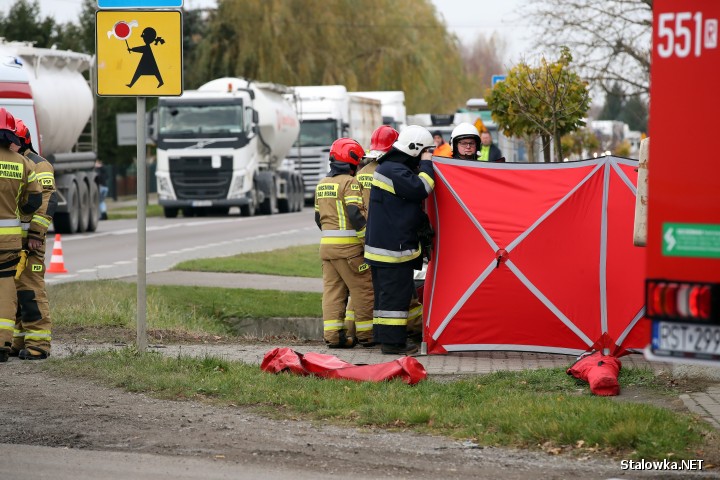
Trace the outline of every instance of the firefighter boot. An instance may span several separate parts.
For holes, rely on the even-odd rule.
[[[346,349],[352,348],[356,346],[357,340],[353,337],[348,337],[345,330],[339,330],[338,333],[338,343],[327,343],[328,348],[335,349],[339,348]]]
[[[11,349],[5,348],[0,348],[0,363],[7,362],[9,358],[10,350]]]
[[[405,344],[381,344],[381,351],[383,354],[402,355],[411,355],[417,352],[419,347],[415,344],[409,341]]]
[[[31,348],[26,348],[19,351],[18,356],[22,360],[43,360],[48,358],[49,354],[48,352],[36,347]]]

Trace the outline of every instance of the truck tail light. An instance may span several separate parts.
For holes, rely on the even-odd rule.
[[[663,311],[665,315],[672,316],[678,316],[677,301],[677,293],[679,286],[677,283],[670,283],[666,285],[665,290],[663,297]]]
[[[663,299],[666,283],[664,282],[657,282],[651,292],[651,297],[648,304],[652,306],[652,311],[654,315],[664,315],[663,303]]]
[[[689,309],[691,316],[697,318],[705,320],[709,319],[710,313],[710,301],[711,297],[710,292],[710,287],[706,285],[704,286],[695,286],[691,288],[689,295]]]
[[[720,323],[720,285],[699,284],[656,280],[648,280],[646,284],[646,316],[652,319],[672,319],[691,322],[704,321],[715,321]]]

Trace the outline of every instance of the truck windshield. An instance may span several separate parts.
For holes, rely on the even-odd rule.
[[[339,137],[337,133],[336,122],[332,120],[323,120],[321,121],[302,121],[300,124],[300,131],[298,139],[294,146],[308,147],[317,146],[329,146]]]
[[[158,121],[158,133],[162,135],[186,135],[190,134],[205,135],[225,135],[232,134],[237,135],[243,132],[243,109],[241,104],[226,104],[206,104],[200,105],[186,104],[164,105],[159,106]]]

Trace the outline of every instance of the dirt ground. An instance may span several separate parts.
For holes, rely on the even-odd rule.
[[[578,457],[566,454],[552,455],[544,452],[480,447],[471,443],[405,432],[390,432],[374,429],[345,428],[293,420],[276,420],[265,418],[240,407],[219,407],[199,402],[158,400],[147,396],[103,387],[76,378],[55,377],[44,371],[40,362],[24,362],[15,358],[0,366],[0,387],[5,394],[0,412],[0,433],[5,443],[177,456],[205,457],[232,464],[277,465],[308,472],[338,473],[347,478],[434,479],[440,477],[448,479],[464,478],[511,479],[541,478],[545,480],[576,478],[590,479],[629,478],[677,479],[682,478],[720,478],[718,469],[698,474],[689,473],[622,471],[619,460],[602,457]],[[632,401],[646,401],[639,390],[625,399]],[[670,399],[667,407],[681,409],[681,405]]]

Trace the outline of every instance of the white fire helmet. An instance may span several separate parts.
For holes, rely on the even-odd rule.
[[[433,137],[427,129],[421,126],[415,125],[409,125],[401,131],[397,140],[393,145],[394,148],[407,154],[414,157],[418,157],[422,151],[429,147],[433,147],[434,145]]]

